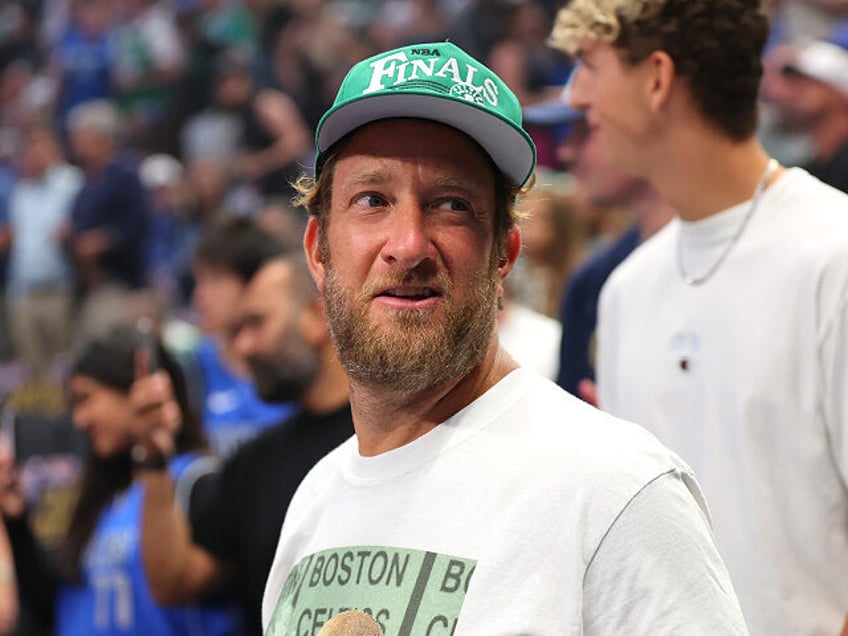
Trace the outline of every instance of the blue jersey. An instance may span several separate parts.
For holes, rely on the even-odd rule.
[[[242,633],[243,620],[236,610],[224,605],[159,606],[153,599],[143,564],[140,539],[144,492],[144,486],[135,481],[127,490],[117,496],[102,513],[82,558],[83,584],[78,586],[63,585],[58,594],[56,610],[56,625],[58,636],[222,636]],[[171,463],[170,471],[175,480],[197,455],[180,455]]]
[[[262,431],[288,418],[295,410],[291,404],[269,404],[260,399],[251,381],[236,375],[226,368],[213,341],[205,338],[197,350],[196,357],[202,375],[203,389],[203,427],[212,449],[221,456],[228,456],[239,446]]]

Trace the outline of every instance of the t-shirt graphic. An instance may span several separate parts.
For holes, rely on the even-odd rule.
[[[367,612],[380,624],[385,636],[420,636],[453,633],[476,565],[475,560],[423,551],[398,548],[367,546],[329,549],[304,557],[290,573],[282,589],[265,636],[315,636],[324,624],[337,614],[353,609]]]

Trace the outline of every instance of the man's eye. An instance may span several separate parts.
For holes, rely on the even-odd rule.
[[[386,205],[386,200],[379,195],[371,193],[365,194],[356,199],[355,204],[368,207],[382,207]]]
[[[451,198],[440,202],[437,207],[441,209],[452,211],[459,211],[466,212],[471,210],[471,207],[467,201],[461,199]]]

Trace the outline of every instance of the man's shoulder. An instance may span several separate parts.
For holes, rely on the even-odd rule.
[[[790,168],[781,180],[774,185],[774,205],[780,208],[794,209],[799,206],[803,207],[805,213],[804,220],[810,222],[825,219],[844,219],[848,213],[848,194],[824,182],[801,168]]]
[[[227,460],[225,468],[228,472],[256,470],[268,464],[281,462],[290,465],[294,464],[293,457],[312,464],[341,444],[353,434],[353,423],[350,407],[347,406],[327,414],[316,415],[299,410],[289,417],[263,431],[240,446],[234,454]]]
[[[689,470],[685,463],[644,428],[600,410],[573,396],[555,384],[533,374],[524,381],[524,394],[506,410],[498,426],[507,430],[510,436],[506,437],[497,429],[493,432],[496,439],[508,439],[509,452],[526,457],[540,467],[545,480],[559,479],[564,484],[573,483],[596,484],[603,489],[615,484],[629,494],[660,474],[673,470]],[[528,377],[532,372],[522,371]]]

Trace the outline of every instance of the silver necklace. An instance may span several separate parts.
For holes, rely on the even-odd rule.
[[[677,248],[677,263],[679,273],[685,283],[690,286],[697,286],[703,284],[715,273],[731,251],[742,235],[759,204],[764,191],[772,177],[780,166],[776,159],[771,158],[764,173],[755,188],[750,205],[737,230],[712,266],[699,276],[687,273],[683,261],[683,255],[682,238],[678,237]]]

